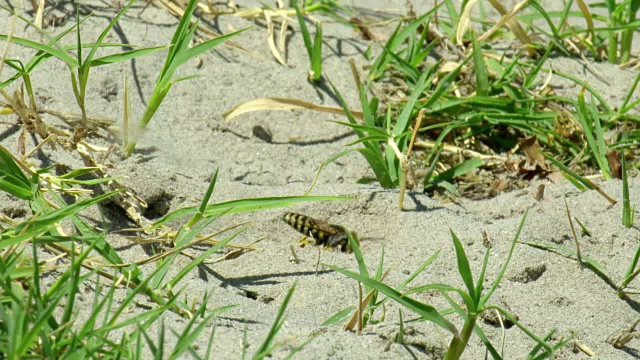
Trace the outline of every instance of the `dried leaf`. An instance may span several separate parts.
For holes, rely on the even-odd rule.
[[[536,190],[532,193],[532,195],[536,201],[541,201],[544,197],[545,188],[545,184],[540,184]]]
[[[533,165],[538,165],[541,169],[545,170],[547,169],[544,156],[542,155],[540,147],[535,136],[530,136],[520,141],[520,146],[525,154],[529,163]]]
[[[620,155],[617,151],[613,150],[611,150],[606,153],[606,157],[610,168],[612,176],[615,178],[621,179],[622,177],[622,171],[620,159]]]

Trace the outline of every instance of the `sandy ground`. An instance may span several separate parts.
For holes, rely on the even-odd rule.
[[[319,163],[356,139],[348,129],[329,120],[344,121],[341,117],[302,111],[249,113],[225,125],[221,113],[242,102],[260,97],[293,97],[324,105],[338,106],[331,93],[306,82],[308,59],[299,34],[290,32],[287,47],[287,66],[278,65],[270,56],[264,26],[225,15],[212,25],[222,32],[253,26],[234,40],[255,55],[222,46],[203,55],[200,68],[195,60],[186,64],[177,75],[199,75],[197,79],[176,84],[152,121],[134,156],[126,160],[114,155],[109,161],[112,175],[118,176],[156,209],[145,214],[152,220],[165,210],[198,204],[215,169],[221,173],[212,201],[269,196],[302,195],[309,187]],[[364,159],[355,153],[325,167],[312,194],[351,196],[351,201],[299,205],[290,210],[349,226],[363,236],[362,249],[369,268],[374,272],[384,248],[384,269],[391,269],[385,282],[395,287],[429,257],[439,251],[436,261],[412,282],[412,287],[439,282],[465,288],[458,274],[450,229],[462,240],[477,275],[484,255],[482,230],[494,245],[485,284],[489,287],[505,257],[524,213],[528,214],[521,241],[550,242],[572,246],[564,201],[592,233],[580,237],[583,254],[601,262],[617,282],[624,274],[640,241],[639,228],[625,229],[621,224],[621,204],[612,206],[594,190],[582,193],[568,183],[548,184],[543,201],[537,201],[529,194],[538,186],[481,201],[460,200],[458,204],[444,204],[419,193],[410,193],[405,200],[406,212],[396,211],[397,191],[355,183],[360,178],[373,176]],[[246,330],[249,354],[253,354],[266,334],[288,289],[296,282],[296,290],[287,311],[286,324],[276,340],[284,345],[273,353],[275,359],[285,357],[292,347],[314,337],[296,357],[315,359],[440,358],[451,340],[448,333],[427,322],[408,322],[405,345],[391,343],[398,330],[398,304],[388,301],[384,322],[365,328],[363,335],[342,331],[341,326],[325,327],[320,325],[337,312],[357,302],[357,282],[336,273],[316,268],[319,254],[322,262],[357,271],[354,256],[337,252],[319,251],[316,247],[295,248],[301,263],[293,263],[289,245],[300,236],[278,218],[282,209],[222,218],[213,228],[250,220],[254,225],[236,241],[246,244],[264,236],[260,249],[236,259],[198,268],[184,281],[189,299],[202,297],[207,291],[211,307],[238,305],[216,320],[215,349],[217,359],[239,359]],[[509,307],[525,326],[541,337],[555,327],[557,338],[574,336],[594,351],[599,359],[626,359],[640,356],[637,339],[619,351],[604,341],[639,318],[638,296],[624,302],[603,280],[574,261],[518,243],[505,278],[491,300],[494,304]],[[134,118],[140,117],[164,58],[164,52],[130,62],[92,70],[87,105],[89,115],[122,119],[123,74],[130,78]],[[357,96],[347,61],[353,57],[360,66],[368,43],[345,26],[325,26],[325,71],[350,104],[357,105]],[[146,46],[168,44],[178,21],[163,10],[150,7],[140,15],[141,5],[135,5],[106,40]],[[31,75],[40,106],[60,111],[77,112],[67,70],[59,61],[47,60]],[[574,59],[553,59],[553,67],[587,80],[614,106],[619,105],[636,74],[605,64],[591,64],[612,83],[611,87],[598,80]],[[87,6],[95,15],[83,25],[83,39],[91,42],[115,14],[109,4],[97,2]],[[523,358],[535,344],[514,326],[505,332],[505,359]],[[58,162],[75,168],[81,161],[61,150],[47,149],[34,161],[42,166]],[[0,142],[15,152],[19,128],[10,115],[0,122]],[[0,193],[0,207],[4,213],[25,216],[25,204]],[[110,230],[133,226],[116,207],[106,212]],[[483,359],[485,349],[477,337],[473,337],[463,359]],[[414,298],[445,310],[447,303],[436,293],[419,293]],[[501,347],[502,329],[479,322],[496,347]],[[600,186],[615,199],[621,200],[621,181],[602,182]],[[121,256],[128,260],[146,257],[141,247],[121,247]],[[252,135],[256,124],[269,128],[274,137],[270,143]],[[567,346],[557,354],[560,359],[582,359],[588,357]],[[166,325],[179,331],[186,322],[169,312],[165,317]],[[557,92],[575,95],[579,89],[554,78]],[[640,178],[631,179],[631,202],[638,205]],[[34,31],[18,24],[15,35],[39,39]],[[31,52],[13,45],[9,56],[26,58]],[[380,2],[380,8],[400,10],[405,2]],[[208,333],[197,341],[200,349],[207,348]],[[92,142],[106,146],[116,140],[99,138]],[[126,244],[114,233],[108,237],[113,244]],[[189,261],[184,256],[176,262],[175,272]],[[542,271],[538,278],[527,278],[534,268]],[[408,310],[402,309],[405,320],[416,318]],[[7,32],[7,22],[1,20],[2,32]],[[129,317],[145,310],[135,307]],[[78,305],[80,318],[86,315]],[[460,318],[451,320],[461,327]]]

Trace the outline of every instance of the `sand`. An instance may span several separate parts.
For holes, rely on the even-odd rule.
[[[253,54],[222,45],[181,67],[178,76],[197,75],[196,79],[175,84],[144,135],[132,157],[125,159],[116,154],[108,162],[110,172],[152,205],[146,216],[152,221],[167,211],[198,204],[215,170],[220,172],[212,202],[254,197],[300,195],[308,189],[320,162],[356,139],[348,128],[330,121],[345,121],[339,116],[303,111],[266,111],[247,114],[225,124],[221,114],[239,103],[261,97],[292,97],[327,106],[338,106],[331,92],[307,82],[308,58],[298,33],[289,32],[286,57],[288,66],[278,65],[270,55],[263,25],[224,15],[210,25],[223,33],[252,26],[234,40]],[[565,208],[565,200],[573,213],[591,232],[591,236],[579,235],[583,253],[605,265],[614,280],[620,282],[640,240],[637,226],[628,230],[621,225],[621,202],[612,206],[595,191],[581,192],[566,182],[539,181],[527,188],[480,201],[461,199],[456,203],[444,203],[419,192],[408,192],[403,213],[396,209],[398,190],[385,190],[375,184],[361,185],[356,180],[373,175],[364,158],[354,153],[324,167],[312,194],[349,196],[353,201],[299,204],[290,210],[349,226],[363,237],[362,251],[371,272],[375,271],[384,248],[384,269],[390,269],[385,282],[394,287],[437,251],[436,260],[411,283],[410,287],[439,283],[465,288],[458,273],[450,229],[462,240],[477,278],[484,255],[483,230],[493,244],[485,287],[489,287],[504,261],[523,215],[528,214],[520,240],[573,246]],[[254,353],[264,338],[290,286],[297,285],[276,342],[283,344],[272,355],[283,359],[293,347],[313,338],[295,357],[302,359],[383,359],[442,358],[451,335],[429,322],[405,322],[418,317],[394,302],[387,302],[384,321],[366,327],[362,335],[343,331],[340,324],[325,328],[321,324],[342,309],[357,304],[357,281],[318,266],[317,261],[357,271],[354,255],[324,251],[312,246],[294,248],[300,263],[294,262],[289,245],[300,236],[279,218],[284,210],[271,210],[248,214],[227,216],[214,223],[210,230],[249,220],[253,225],[233,242],[246,244],[263,237],[258,250],[235,259],[197,268],[182,282],[189,299],[200,299],[208,292],[210,307],[238,305],[215,320],[215,359],[240,359],[245,330],[249,355]],[[621,301],[615,290],[590,270],[582,269],[575,261],[519,243],[501,284],[490,302],[511,309],[525,326],[540,337],[557,328],[554,340],[573,336],[596,353],[599,359],[626,359],[640,356],[637,339],[620,351],[606,342],[607,338],[630,326],[640,315],[637,295]],[[131,84],[133,119],[139,118],[152,91],[155,78],[164,60],[164,51],[131,62],[93,69],[87,93],[88,114],[122,119],[123,76],[126,72]],[[350,29],[334,23],[325,27],[324,71],[354,108],[359,103],[347,61],[353,58],[359,66],[367,63],[362,54],[369,44]],[[178,21],[163,9],[150,6],[141,15],[142,4],[138,4],[125,15],[106,41],[148,46],[168,44]],[[59,111],[78,112],[65,65],[50,59],[32,73],[34,88],[41,106]],[[589,81],[614,107],[621,103],[636,74],[608,64],[590,64],[610,81],[610,86],[597,79],[575,59],[553,58],[553,67]],[[82,8],[95,14],[82,27],[84,41],[92,41],[116,13],[108,3],[90,2]],[[536,344],[515,326],[505,330],[504,359],[523,358]],[[73,167],[82,166],[79,159],[61,149],[46,149],[33,161],[41,166],[58,163]],[[16,152],[19,129],[14,116],[5,116],[0,124],[0,142]],[[0,210],[18,217],[28,214],[26,204],[0,193]],[[119,208],[110,205],[106,212],[109,230],[134,226]],[[413,296],[442,310],[449,306],[436,292],[424,292]],[[484,359],[484,345],[474,336],[462,358]],[[502,329],[482,321],[478,322],[497,348],[501,348]],[[140,260],[147,256],[139,246],[120,247],[123,259]],[[597,182],[613,198],[622,200],[621,181]],[[557,359],[582,359],[588,356],[568,345],[558,352]],[[402,310],[406,328],[404,346],[391,342],[399,328],[398,310]],[[171,312],[164,315],[166,326],[179,332],[187,322]],[[574,96],[580,88],[554,78],[557,92]],[[640,203],[640,178],[630,179],[632,205]],[[252,134],[258,124],[273,133],[270,143]],[[19,23],[15,35],[38,39],[38,34]],[[9,56],[27,59],[31,51],[12,45]],[[544,198],[539,202],[530,195],[541,182],[547,184]],[[379,9],[403,9],[404,1],[380,2]],[[195,342],[203,352],[207,345],[209,329]],[[91,142],[105,146],[119,141],[110,138],[92,138]],[[107,238],[113,244],[128,244],[113,231]],[[171,272],[176,272],[190,260],[180,256]],[[78,305],[78,318],[86,317],[87,306]],[[145,309],[133,308],[127,316],[135,316]],[[8,22],[1,20],[2,33],[8,30]],[[449,317],[458,327],[462,325],[460,318]],[[379,308],[373,317],[377,320],[384,314]],[[89,305],[93,295],[88,293],[83,300]],[[177,341],[167,332],[169,344]],[[29,138],[27,148],[35,146]]]

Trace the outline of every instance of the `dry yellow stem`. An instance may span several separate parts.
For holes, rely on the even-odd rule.
[[[535,56],[536,54],[535,49],[530,46],[531,41],[527,34],[524,30],[514,18],[518,12],[528,5],[529,0],[524,0],[517,4],[508,14],[506,10],[497,0],[489,0],[494,8],[504,16],[488,31],[476,40],[480,43],[484,41],[490,37],[493,33],[503,26],[507,26],[519,40],[522,43],[526,46],[529,56]]]

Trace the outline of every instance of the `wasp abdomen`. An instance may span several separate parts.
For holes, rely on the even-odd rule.
[[[312,237],[315,241],[316,245],[322,245],[334,242],[329,239],[343,232],[340,230],[325,222],[314,219],[308,216],[292,212],[284,213],[283,220],[295,229],[305,235]],[[329,246],[333,246],[333,244],[328,244]]]

